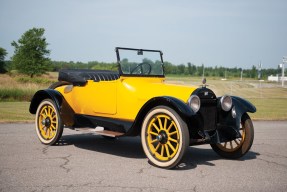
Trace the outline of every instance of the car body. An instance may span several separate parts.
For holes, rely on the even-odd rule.
[[[162,51],[156,50],[126,48],[116,47],[116,52],[118,67],[118,71],[65,69],[59,71],[59,82],[52,85],[47,89],[36,92],[30,104],[30,113],[36,114],[36,130],[38,137],[43,144],[53,145],[59,141],[64,127],[73,128],[90,128],[103,127],[97,133],[106,137],[140,136],[145,154],[154,165],[164,168],[172,168],[179,164],[189,145],[210,144],[216,153],[226,158],[239,158],[248,152],[252,145],[254,134],[252,122],[247,112],[255,113],[257,109],[249,102],[239,97],[226,95],[217,97],[212,90],[206,87],[205,82],[199,87],[172,84],[165,81],[163,58]]]

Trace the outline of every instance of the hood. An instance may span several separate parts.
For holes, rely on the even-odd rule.
[[[122,78],[122,85],[132,94],[134,93],[138,98],[140,100],[144,100],[146,101],[154,97],[163,96],[169,96],[177,98],[181,100],[182,100],[185,104],[192,93],[197,87],[167,83],[164,78],[153,78],[129,77],[127,78]]]

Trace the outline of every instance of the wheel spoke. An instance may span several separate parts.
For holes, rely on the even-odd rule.
[[[158,143],[155,149],[155,151],[156,153],[159,148],[160,146],[160,143]]]
[[[167,135],[171,136],[178,133],[179,132],[175,131],[170,133]]]
[[[155,123],[152,124],[153,126],[157,131],[158,133],[160,130]]]
[[[161,154],[160,154],[163,158],[164,150],[164,145],[161,145]]]
[[[233,146],[232,141],[229,142],[230,144],[231,149],[233,149]]]
[[[51,128],[55,130],[56,130],[56,126],[52,124],[51,123]]]
[[[170,130],[174,125],[173,121],[172,121],[169,126],[167,130],[168,133]]]
[[[170,157],[170,153],[169,150],[168,145],[164,145],[166,150],[167,157]]]
[[[159,134],[152,131],[150,131],[149,134],[157,136]]]
[[[164,121],[164,125],[163,129],[166,130],[167,126],[167,119],[166,117]]]
[[[170,142],[167,142],[168,146],[173,150],[174,153],[175,149]]]
[[[50,133],[50,129],[48,127],[46,130],[46,135],[49,140]]]
[[[48,107],[48,116],[51,117],[51,107]]]
[[[234,141],[238,146],[240,144],[237,140],[236,138]]]
[[[48,112],[46,107],[45,106],[44,111],[46,115],[47,116],[48,116]]]
[[[174,139],[169,137],[169,139],[167,140],[174,142],[174,143],[178,143],[178,141]]]
[[[44,119],[46,118],[46,115],[43,113],[41,113],[40,116],[41,117]]]
[[[151,141],[151,145],[152,144],[158,141],[159,140],[155,139]]]
[[[157,117],[159,123],[160,129],[161,130],[163,130],[163,127],[160,117]]]

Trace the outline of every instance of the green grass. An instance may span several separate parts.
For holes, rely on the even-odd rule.
[[[273,99],[247,99],[256,106],[257,110],[257,112],[252,114],[250,114],[251,118],[257,120],[287,120],[287,106],[287,100],[286,98],[280,99],[281,98],[275,99],[271,98]]]
[[[29,107],[30,103],[28,102],[0,102],[0,122],[33,122],[34,120],[34,115],[30,114],[29,111]]]

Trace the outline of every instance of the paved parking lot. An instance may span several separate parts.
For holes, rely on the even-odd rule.
[[[96,135],[65,129],[60,146],[44,146],[37,139],[33,124],[0,124],[0,191],[72,191],[132,191],[147,192],[154,191],[158,192],[181,191],[287,191],[287,121],[269,122],[259,121],[254,123],[255,127],[255,137],[254,144],[250,152],[243,158],[239,160],[225,160],[216,155],[208,145],[193,147],[189,148],[183,162],[182,166],[173,170],[167,170],[156,168],[149,164],[142,149],[139,137],[133,138],[122,138],[115,140],[108,140]]]

